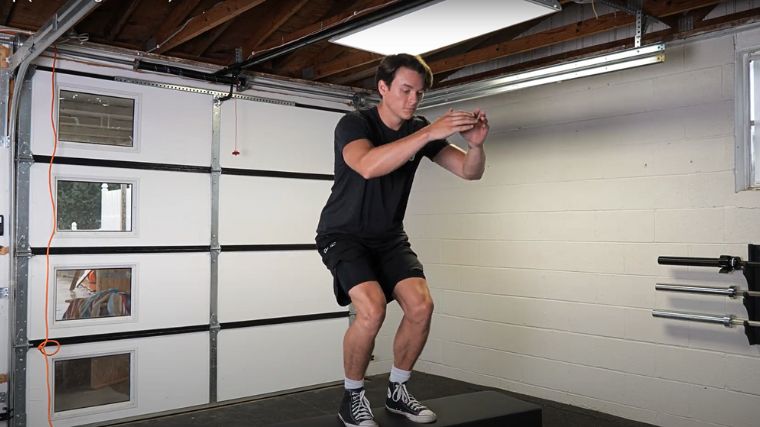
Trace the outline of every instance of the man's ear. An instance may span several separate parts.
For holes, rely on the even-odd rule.
[[[385,81],[381,80],[378,83],[378,91],[381,97],[387,92],[389,91],[389,88]]]

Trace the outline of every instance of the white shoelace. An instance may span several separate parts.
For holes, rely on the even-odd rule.
[[[352,414],[355,420],[356,421],[373,420],[373,414],[370,407],[369,402],[365,395],[365,390],[362,390],[358,393],[351,393],[352,403],[351,401]]]
[[[390,396],[392,400],[397,402],[400,401],[404,403],[410,407],[413,411],[418,412],[427,408],[416,400],[407,390],[405,384],[398,384],[395,388]]]

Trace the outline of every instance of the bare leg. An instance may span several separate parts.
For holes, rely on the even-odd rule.
[[[424,347],[428,337],[434,305],[425,279],[419,278],[409,278],[399,282],[394,289],[394,295],[403,311],[404,315],[394,338],[394,364],[397,368],[411,371]]]
[[[383,322],[385,315],[386,300],[379,283],[373,281],[362,283],[354,287],[348,292],[356,312],[356,317],[354,321],[345,333],[343,344],[344,370],[346,377],[353,380],[363,380],[375,342],[375,338]]]

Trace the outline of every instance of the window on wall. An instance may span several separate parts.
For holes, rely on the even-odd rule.
[[[58,127],[59,139],[63,141],[126,147],[134,147],[135,99],[130,98],[67,90],[59,90]]]
[[[106,231],[127,232],[132,231],[132,183],[101,182],[58,180],[56,186],[57,190],[57,231]]]
[[[131,315],[132,291],[132,268],[80,268],[78,269],[57,269],[55,273],[56,293],[56,306],[55,321],[61,321],[115,317],[127,317]]]
[[[754,49],[737,52],[736,60],[735,129],[735,167],[736,191],[760,189],[760,129],[757,128],[760,124],[760,51]]]
[[[758,140],[760,133],[758,129],[760,123],[760,55],[751,55],[749,62],[749,89],[750,94],[749,99],[749,126],[750,130],[749,134],[748,149],[749,162],[748,167],[749,184],[750,188],[760,188],[760,168],[758,164],[758,151],[760,147]]]
[[[54,412],[58,413],[73,410],[127,402],[131,401],[131,353],[122,353],[102,356],[56,360],[54,366]]]

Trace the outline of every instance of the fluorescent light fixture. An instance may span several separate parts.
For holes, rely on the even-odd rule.
[[[422,54],[484,34],[562,10],[560,4],[555,0],[438,0],[424,5],[409,12],[389,18],[378,23],[330,39],[331,42],[384,55],[401,53]]]
[[[442,89],[427,92],[419,108],[429,108],[450,103],[479,98],[505,92],[556,82],[600,74],[657,63],[665,61],[664,44],[657,44],[648,46],[543,68],[515,74],[507,75]]]

